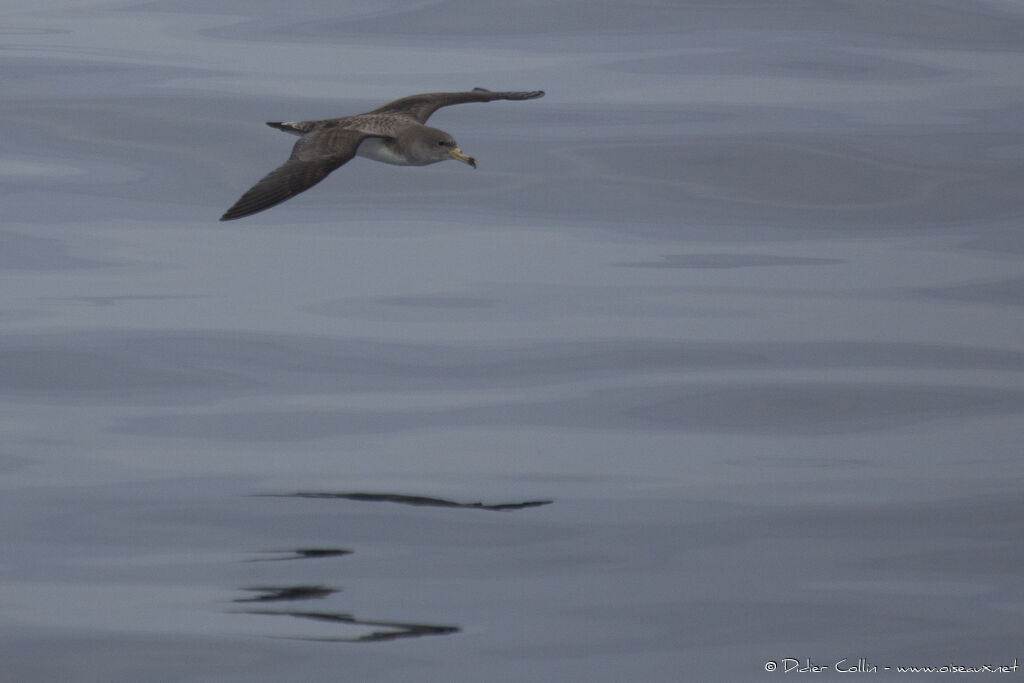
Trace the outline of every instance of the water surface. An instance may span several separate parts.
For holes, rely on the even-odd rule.
[[[0,158],[5,223],[0,231],[0,509],[2,517],[0,656],[14,681],[753,681],[787,657],[831,667],[845,657],[886,666],[1011,664],[1020,657],[1023,405],[1021,184],[1024,179],[1024,12],[1016,2],[577,2],[488,5],[462,0],[371,2],[14,2],[1,23],[6,139]],[[479,161],[478,171],[454,164],[405,169],[357,159],[302,196],[242,222],[216,222],[243,190],[285,158],[293,141],[262,123],[363,112],[407,93],[474,88],[547,90],[545,99],[444,108],[431,119]]]

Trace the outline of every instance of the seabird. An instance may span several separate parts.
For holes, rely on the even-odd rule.
[[[453,159],[476,167],[476,161],[461,150],[452,136],[444,131],[424,125],[431,114],[439,108],[462,103],[534,99],[544,95],[544,91],[508,92],[495,92],[475,87],[472,91],[418,94],[401,98],[367,113],[333,119],[290,122],[267,122],[270,127],[300,136],[286,162],[265,176],[250,189],[220,217],[222,221],[238,219],[268,209],[308,189],[357,155],[390,164],[420,166]]]

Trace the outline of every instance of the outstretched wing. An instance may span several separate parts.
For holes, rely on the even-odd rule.
[[[283,202],[315,185],[353,157],[363,139],[371,136],[359,131],[335,127],[317,130],[305,135],[297,141],[288,161],[265,176],[251,188],[230,208],[221,217],[221,221],[233,220],[257,213]]]
[[[471,91],[459,92],[429,93],[409,96],[396,100],[368,113],[392,113],[403,114],[411,116],[421,123],[425,123],[432,113],[439,108],[457,104],[473,102],[489,102],[495,100],[522,100],[538,98],[544,95],[544,91],[517,91],[495,92],[480,88],[475,88]]]

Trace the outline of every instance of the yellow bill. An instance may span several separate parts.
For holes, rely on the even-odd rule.
[[[452,159],[468,164],[474,168],[476,168],[476,163],[475,159],[467,155],[459,147],[452,147],[448,152]]]

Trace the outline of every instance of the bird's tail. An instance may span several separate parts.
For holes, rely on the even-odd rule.
[[[292,134],[301,135],[307,132],[300,124],[302,122],[266,122],[266,125],[284,132]]]

